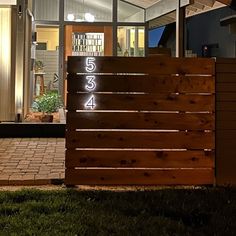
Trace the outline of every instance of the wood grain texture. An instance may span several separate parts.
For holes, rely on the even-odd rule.
[[[178,93],[215,93],[214,76],[160,76],[138,75],[96,75],[95,79],[96,85],[95,92],[133,92],[156,93],[163,93],[167,92]],[[85,86],[87,82],[86,75],[73,75],[69,74],[67,78],[69,82],[68,91],[69,93],[80,92],[85,92]]]
[[[103,132],[101,131],[81,131],[77,132],[75,131],[66,132],[66,148],[70,149],[81,148],[137,148],[170,149],[178,148],[189,149],[214,149],[214,132],[149,132],[128,132],[116,131],[118,132],[108,131]]]
[[[65,28],[65,33],[64,37],[65,43],[65,56],[64,60],[66,61],[68,60],[68,56],[71,56],[72,54],[72,35],[73,29],[72,25],[66,25]]]
[[[133,110],[144,111],[189,111],[193,112],[206,111],[213,111],[214,107],[214,95],[204,95],[204,96],[196,94],[197,95],[171,94],[94,94],[95,98],[96,104],[95,110],[128,110],[135,111]],[[84,105],[88,100],[90,96],[89,94],[68,94],[67,99],[67,108],[69,111],[78,110],[83,110],[85,109]]]
[[[232,73],[228,72],[230,73],[217,73],[217,83],[236,83],[236,73]]]
[[[66,168],[83,167],[98,167],[96,168],[105,167],[133,168],[214,168],[214,151],[126,151],[122,150],[118,151],[87,150],[67,150],[66,153],[67,160],[66,163]]]
[[[227,82],[223,83],[217,83],[216,87],[216,91],[219,93],[220,92],[226,93],[224,92],[236,92],[236,79],[235,82],[231,82],[225,83]]]
[[[236,143],[235,136],[232,138],[231,134],[228,133],[228,130],[227,130],[220,133],[223,137],[219,136],[220,137],[217,141],[216,160],[217,165],[216,168],[216,182],[218,186],[235,186],[236,184],[236,179],[235,168],[236,164],[235,151]]]
[[[235,175],[236,158],[235,160],[236,153],[235,149],[236,145],[236,97],[235,93],[236,91],[236,59],[224,59],[220,58],[222,59],[217,59],[216,65],[216,69],[217,73],[216,76],[216,92],[217,90],[216,99],[216,126],[217,130],[216,137],[216,147],[217,145],[216,154],[216,185],[236,185],[236,173]]]
[[[236,146],[236,130],[232,129],[230,130],[218,130],[217,134],[218,136],[218,140],[223,141],[225,140],[227,142],[235,143]]]
[[[215,122],[214,113],[147,113],[137,112],[133,113],[123,112],[116,113],[112,112],[68,112],[67,115],[67,124],[66,128],[69,130],[82,129],[143,129],[152,129],[187,130],[214,130]]]
[[[99,73],[137,73],[160,74],[164,75],[169,74],[178,74],[182,75],[189,74],[198,74],[213,75],[215,74],[214,61],[213,59],[199,58],[174,58],[162,56],[155,57],[148,57],[144,59],[143,57],[95,57],[96,69],[94,72]],[[85,67],[85,57],[68,57],[68,68],[67,72],[72,74],[81,73],[86,73]]]
[[[218,64],[235,64],[235,58],[217,58],[216,61],[216,66],[218,66]],[[230,1],[232,0],[228,0]]]
[[[81,185],[85,184],[94,185],[200,185],[213,184],[214,180],[214,173],[213,169],[190,169],[156,170],[150,170],[124,169],[66,169],[65,174],[65,185]]]
[[[226,73],[224,74],[231,73],[229,74],[233,73],[236,73],[236,70],[235,63],[229,64],[231,63],[226,63],[228,64],[217,64],[216,67],[216,73]]]
[[[234,111],[223,111],[216,114],[217,116],[217,121],[223,120],[224,121],[236,121],[236,110]]]
[[[113,30],[112,26],[104,26],[104,55],[107,56],[112,56],[113,52]]]
[[[219,101],[221,102],[217,102],[216,107],[217,111],[220,112],[225,111],[229,111],[231,112],[235,111],[236,103],[236,101]]]
[[[221,91],[220,93],[219,91],[216,97],[217,101],[220,102],[235,102],[236,100],[236,91],[234,92],[225,92]]]

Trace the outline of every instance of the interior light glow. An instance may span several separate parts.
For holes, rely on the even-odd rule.
[[[94,22],[95,18],[95,16],[90,13],[85,13],[85,15],[84,16],[86,21],[89,22]]]
[[[69,13],[67,16],[67,18],[69,21],[73,21],[75,18],[74,14]]]
[[[16,5],[17,3],[17,1],[15,0],[1,0],[0,3],[0,5]]]
[[[75,19],[76,22],[82,22],[83,20],[79,18]]]

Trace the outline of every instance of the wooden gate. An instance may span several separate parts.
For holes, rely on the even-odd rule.
[[[65,181],[66,185],[88,184],[97,185],[128,185],[132,184],[139,185],[187,185],[214,184],[214,153],[215,143],[214,139],[215,121],[214,113],[215,107],[215,64],[213,59],[185,58],[180,59],[160,56],[147,58],[101,57],[69,57],[68,64],[68,79],[66,145],[66,162]]]

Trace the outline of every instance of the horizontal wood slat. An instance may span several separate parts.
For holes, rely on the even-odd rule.
[[[216,65],[217,67],[218,65],[219,64],[235,64],[235,58],[218,58],[217,56]]]
[[[158,148],[166,149],[170,148],[197,149],[214,149],[214,132],[149,132],[128,132],[116,131],[118,132],[108,131],[104,132],[100,131],[80,131],[78,132],[72,131],[66,133],[66,140],[67,138],[66,148],[70,149],[81,148],[147,148],[160,149]]]
[[[151,94],[94,94],[96,103],[95,110],[125,110],[156,111],[189,111],[193,112],[206,111],[213,111],[214,107],[214,95],[206,95],[204,96],[200,95],[196,95],[158,94],[157,95]],[[69,111],[74,110],[82,110],[85,108],[84,105],[89,98],[89,94],[68,94],[68,99],[67,108]]]
[[[231,141],[235,143],[236,146],[236,130],[232,130],[234,129],[230,130],[219,130],[217,134],[218,135],[218,139],[222,141],[223,140]]]
[[[163,57],[157,56],[158,57],[149,57],[144,59],[143,57],[96,57],[96,70],[93,72],[100,73],[137,73],[160,74],[204,74],[213,75],[215,74],[214,61],[213,59],[199,58],[173,58],[162,56]],[[86,67],[85,61],[85,57],[68,57],[68,73],[74,74],[77,73],[86,73],[85,67]]]
[[[217,111],[233,111],[231,112],[235,111],[236,103],[236,101],[231,101],[233,102],[229,101],[220,101],[222,102],[218,102],[217,105]]]
[[[203,168],[212,168],[214,165],[214,151],[126,151],[122,150],[118,151],[86,150],[67,150],[66,152],[67,160],[66,164],[66,168],[83,167],[95,167],[99,168],[103,167],[138,168]]]
[[[218,117],[216,118],[217,122],[217,126],[218,130],[225,129],[225,130],[229,130],[236,129],[236,110],[234,111],[223,111],[219,112],[215,115]]]
[[[222,91],[218,93],[216,97],[217,101],[222,102],[227,101],[231,102],[232,100],[232,102],[236,101],[236,91],[234,92],[224,92]]]
[[[236,73],[232,73],[228,72],[230,73],[217,73],[217,83],[236,83]]]
[[[216,91],[219,92],[236,92],[236,79],[235,82],[231,83],[217,83],[216,87]]]
[[[182,170],[178,169],[172,170],[154,170],[146,169],[148,170],[127,169],[129,170],[121,169],[123,170],[117,169],[66,169],[65,174],[65,184],[70,184],[74,185],[78,184],[99,185],[137,185],[141,184],[142,185],[195,185],[212,184],[214,180],[214,173],[213,169],[198,169]]]
[[[218,120],[231,121],[236,121],[236,110],[234,111],[223,111],[219,113],[215,114],[217,115],[217,122]]]
[[[96,75],[95,80],[97,82],[96,85],[95,92],[129,92],[162,93],[166,92],[185,93],[215,93],[214,82],[214,77],[210,76],[159,76],[137,75]],[[68,85],[68,92],[72,93],[75,92],[84,92],[87,81],[85,75],[78,75],[74,76],[69,74],[67,78],[69,82]]]
[[[233,73],[236,73],[236,70],[235,63],[231,64],[217,64],[216,69],[216,73],[226,73],[224,74],[231,73],[229,74]]]
[[[192,130],[214,130],[214,113],[202,113],[198,114],[188,113],[145,113],[137,112],[133,113],[121,112],[117,113],[111,112],[102,113],[104,112],[69,112],[67,115],[67,129],[71,130],[76,129],[97,129],[98,127],[101,129],[159,129]]]

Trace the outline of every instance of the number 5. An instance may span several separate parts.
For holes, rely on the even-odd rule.
[[[95,58],[93,57],[87,57],[86,60],[86,68],[85,66],[86,70],[86,71],[90,73],[95,71],[96,67],[95,62]]]

